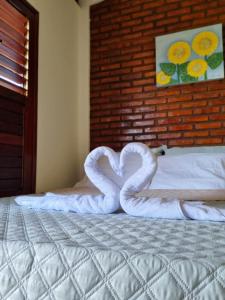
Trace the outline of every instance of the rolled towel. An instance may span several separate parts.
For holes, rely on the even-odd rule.
[[[125,160],[128,154],[132,152],[137,153],[142,157],[142,167],[128,179],[121,190],[120,195],[120,201],[122,207],[129,215],[155,218],[178,219],[189,219],[213,221],[225,221],[225,201],[218,202],[214,201],[209,202],[199,201],[186,201],[179,197],[162,197],[150,196],[153,190],[149,191],[149,197],[146,189],[145,192],[146,196],[140,196],[141,192],[144,188],[149,187],[157,168],[157,163],[156,158],[146,145],[135,143],[126,145],[121,153],[120,162],[121,169],[125,164]]]
[[[78,212],[79,213],[89,213],[104,214],[111,213],[119,209],[120,205],[119,196],[120,189],[111,179],[106,177],[102,172],[98,165],[98,161],[101,156],[106,156],[109,160],[111,166],[115,173],[120,174],[119,169],[119,159],[117,154],[111,149],[107,147],[99,147],[90,152],[85,161],[84,165],[86,174],[93,183],[99,189],[100,193],[96,193],[96,189],[85,190],[73,189],[69,191],[64,191],[61,193],[49,193],[42,195],[38,195],[18,196],[15,200],[19,205],[23,205],[30,208],[47,209]]]

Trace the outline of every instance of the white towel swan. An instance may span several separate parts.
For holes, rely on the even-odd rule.
[[[177,198],[172,199],[164,198],[154,198],[138,196],[137,193],[140,193],[144,188],[148,188],[157,168],[157,163],[156,158],[146,145],[138,143],[131,143],[124,147],[121,153],[120,162],[120,167],[123,171],[125,164],[126,158],[128,154],[133,153],[139,154],[142,158],[142,167],[126,181],[120,193],[120,199],[121,205],[125,212],[131,215],[155,218],[178,219],[189,219],[215,221],[225,221],[225,202],[184,201]]]
[[[89,178],[95,185],[99,189],[102,194],[95,193],[87,194],[79,193],[79,189],[75,189],[66,194],[48,193],[42,196],[43,195],[18,196],[15,200],[18,204],[26,206],[30,208],[49,209],[78,212],[79,213],[94,213],[105,214],[114,212],[120,207],[119,196],[120,188],[111,180],[104,175],[98,165],[98,159],[102,156],[106,156],[109,160],[111,166],[114,172],[119,175],[120,173],[118,168],[119,164],[119,157],[113,150],[107,147],[99,147],[90,152],[85,161],[84,165],[86,173]]]

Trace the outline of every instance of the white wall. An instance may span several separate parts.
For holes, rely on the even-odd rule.
[[[78,92],[78,86],[83,81],[77,77],[79,73],[78,67],[83,63],[78,64],[79,54],[79,41],[82,37],[79,35],[80,9],[74,0],[28,0],[40,12],[39,37],[39,73],[38,106],[38,124],[37,157],[37,181],[36,188],[37,192],[44,191],[71,186],[77,178],[79,172],[78,168],[83,150],[80,149],[77,127],[81,129],[81,119],[77,118],[78,110],[81,114],[84,108],[78,108],[78,100],[83,94]],[[86,91],[84,102],[90,102]],[[81,147],[88,147],[86,139]],[[87,121],[84,117],[86,128],[87,126]]]
[[[83,174],[83,163],[87,154],[88,154],[90,146],[90,118],[89,114],[90,108],[90,19],[89,10],[90,6],[98,3],[104,0],[79,0],[81,8],[80,7],[78,22],[79,26],[78,45],[78,73],[79,71],[78,80],[78,87],[77,110],[77,162],[78,178],[81,178]]]

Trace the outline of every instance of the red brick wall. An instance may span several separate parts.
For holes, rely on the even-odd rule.
[[[200,83],[163,88],[155,88],[155,37],[161,35],[218,23],[225,23],[225,0],[106,0],[91,8],[91,148],[101,145],[108,145],[118,150],[126,143],[134,141],[140,141],[152,146],[163,144],[184,146],[219,144],[225,143],[225,80],[213,81],[205,83]]]

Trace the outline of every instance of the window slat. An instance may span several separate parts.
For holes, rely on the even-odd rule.
[[[23,56],[19,54],[13,50],[6,46],[2,44],[0,44],[0,54],[7,57],[8,58],[12,60],[17,63],[22,65],[25,66],[26,64],[27,59]]]
[[[26,68],[23,67],[25,66],[20,65],[4,56],[0,54],[0,66],[2,66],[14,72],[15,73],[25,76],[26,72]]]
[[[20,45],[19,43],[14,40],[0,29],[0,40],[1,40],[3,45],[8,46],[6,47],[10,48],[19,54],[25,56],[27,51],[27,49],[23,46],[25,45]]]
[[[1,31],[5,32],[5,34],[6,34],[21,45],[25,46],[27,42],[26,36],[27,32],[28,31],[24,32],[24,35],[15,30],[14,28],[10,26],[0,18],[0,25]]]
[[[29,21],[27,17],[20,12],[11,2],[11,0],[0,0],[0,85],[6,88],[14,91],[20,94],[27,96],[29,66],[28,62],[29,40]]]
[[[14,17],[19,19],[20,21],[25,23],[27,20],[27,18],[23,15],[14,7],[9,2],[5,0],[0,0],[0,8],[5,8],[6,11],[7,9],[8,14],[9,14]]]
[[[10,15],[8,11],[5,8],[0,6],[0,19],[4,21],[10,26],[14,28],[14,29],[22,34],[23,34],[25,30],[26,32],[26,28],[27,22],[22,21],[14,16]]]
[[[0,66],[0,77],[6,80],[7,82],[7,79],[14,82],[17,85],[21,85],[23,86],[25,84],[26,80],[23,76],[21,76],[2,66]]]
[[[26,95],[27,91],[23,88],[21,88],[17,86],[14,84],[7,82],[4,80],[0,78],[0,86],[4,87],[17,93],[21,95]]]

